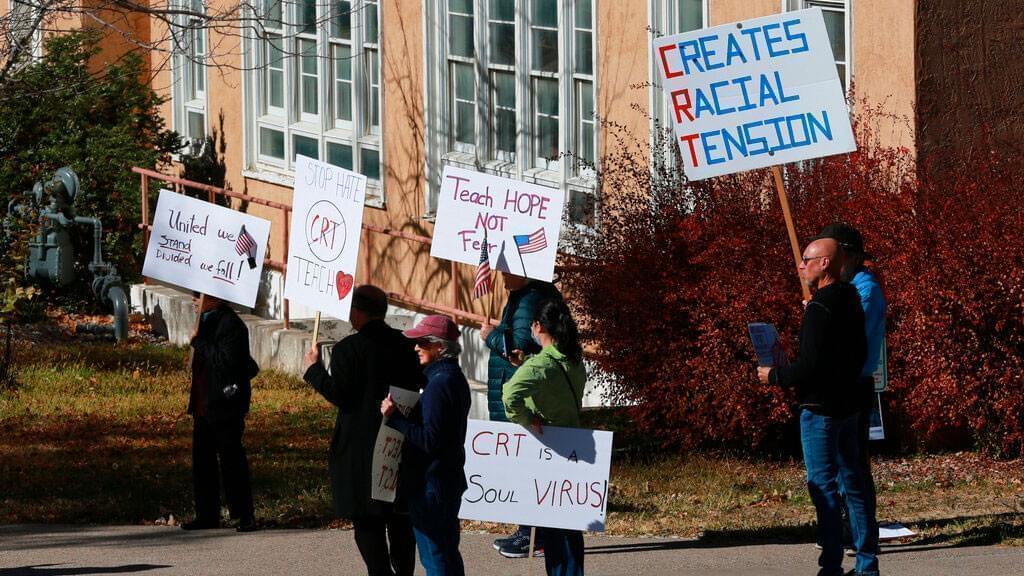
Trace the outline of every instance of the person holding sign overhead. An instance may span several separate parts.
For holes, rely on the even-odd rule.
[[[531,338],[542,348],[538,353],[526,359],[503,388],[503,402],[509,421],[531,428],[538,434],[543,434],[543,425],[579,428],[583,394],[587,376],[583,363],[581,346],[577,327],[568,307],[561,299],[552,299],[541,303],[531,323]],[[584,564],[584,547],[582,531],[541,527],[538,531],[542,536],[545,547],[545,565],[549,576],[582,576]],[[512,356],[515,363],[520,363],[523,358],[521,352]]]
[[[338,408],[328,459],[335,514],[352,520],[355,542],[371,576],[412,576],[415,566],[415,540],[408,515],[397,510],[392,504],[371,499],[372,461],[377,432],[381,422],[380,403],[387,395],[390,385],[418,391],[424,380],[412,343],[396,330],[384,323],[389,301],[384,291],[373,285],[363,285],[354,289],[349,320],[356,332],[334,345],[331,352],[329,374],[320,361],[319,348],[314,344],[304,357],[307,369],[303,378],[329,402]]]
[[[192,461],[196,519],[181,525],[184,530],[212,529],[220,527],[220,507],[218,475],[218,462],[231,518],[238,520],[237,529],[240,533],[256,530],[249,469],[242,441],[251,393],[250,382],[260,369],[249,353],[248,329],[235,312],[223,301],[213,296],[193,293],[193,303],[199,318],[189,342],[194,351],[191,367],[192,380],[187,412],[193,416],[193,436]]]
[[[389,394],[380,404],[380,412],[387,419],[387,425],[404,434],[405,440],[399,479],[409,504],[411,518],[422,564],[428,576],[463,576],[466,571],[459,551],[460,527],[458,516],[463,492],[468,488],[464,472],[465,458],[464,446],[470,403],[470,389],[458,361],[461,350],[458,327],[447,316],[433,315],[424,318],[413,328],[403,333],[413,341],[427,380],[419,402],[407,418],[402,414]]]

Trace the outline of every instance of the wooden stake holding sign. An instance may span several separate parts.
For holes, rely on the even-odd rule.
[[[802,260],[802,256],[797,237],[793,220],[790,209],[782,175],[781,170],[779,166],[773,166],[772,171],[784,217],[792,249],[799,282],[801,287],[804,301],[809,301],[811,297],[809,287],[805,284],[800,276],[800,267]]]
[[[856,151],[848,108],[820,8],[810,8],[655,39],[653,57],[659,69],[665,94],[672,108],[673,124],[687,178],[692,181],[771,166],[798,271],[802,258],[779,165]],[[809,289],[801,283],[804,300],[810,297]]]
[[[321,312],[317,311],[315,314],[314,324],[311,343],[311,348],[316,351],[317,348],[318,336],[319,332],[321,316]]]

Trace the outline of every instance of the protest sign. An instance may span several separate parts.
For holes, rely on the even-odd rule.
[[[442,179],[437,214],[430,256],[475,265],[479,264],[486,230],[489,258],[493,270],[551,282],[557,250],[564,200],[561,190],[458,168],[446,165]]]
[[[366,177],[351,171],[302,156],[297,157],[285,290],[285,297],[340,319],[348,320],[351,304],[351,292],[354,286],[361,232],[366,183]]]
[[[869,440],[885,440],[884,422],[882,416],[881,394],[876,392],[876,400],[869,414]]]
[[[748,329],[752,343],[758,358],[758,365],[765,367],[780,367],[788,365],[787,355],[781,344],[777,330],[774,325],[765,323],[748,323]]]
[[[269,221],[167,190],[161,190],[157,204],[143,268],[144,276],[176,285],[253,308],[257,296],[270,227]]]
[[[465,472],[469,489],[463,494],[459,517],[465,519],[579,530],[604,531],[605,524],[612,443],[612,432],[545,426],[542,435],[535,435],[531,430],[514,424],[469,419],[465,445],[466,457]]]
[[[820,8],[809,8],[655,39],[653,56],[668,100],[686,175],[690,181],[856,150],[849,113]]]
[[[388,502],[394,502],[396,496],[398,473],[404,441],[404,434],[388,426],[385,421],[381,423],[375,443],[371,467],[371,498],[377,500]],[[419,399],[419,393],[392,386],[390,386],[390,394],[398,410],[407,417]]]
[[[875,392],[882,392],[886,390],[888,378],[887,363],[887,347],[884,335],[881,344],[881,353],[879,359],[879,365],[873,373],[874,387]]]

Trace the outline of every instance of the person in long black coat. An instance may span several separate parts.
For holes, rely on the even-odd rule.
[[[382,419],[378,406],[388,394],[391,385],[419,392],[425,381],[412,342],[384,322],[388,304],[386,294],[375,286],[366,285],[356,288],[353,294],[350,322],[357,332],[343,339],[332,348],[329,374],[320,361],[319,350],[315,346],[304,356],[308,368],[303,378],[339,410],[329,450],[329,466],[335,513],[340,517],[352,520],[355,540],[371,576],[411,576],[415,567],[415,541],[409,517],[391,504],[371,499],[372,458],[376,438]]]
[[[242,440],[251,396],[251,380],[258,372],[259,368],[249,353],[248,329],[235,312],[221,300],[208,295],[201,299],[194,293],[194,304],[201,318],[189,341],[193,349],[190,396],[187,412],[193,416],[193,477],[196,519],[181,526],[187,530],[217,528],[220,524],[220,490],[218,480],[218,462],[231,518],[238,520],[238,532],[255,530],[255,522],[250,473]]]

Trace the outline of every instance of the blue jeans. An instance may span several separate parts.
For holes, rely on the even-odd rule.
[[[543,538],[545,553],[545,568],[548,576],[584,576],[584,548],[583,533],[579,531],[551,528],[537,528],[537,540]]]
[[[409,496],[409,510],[420,559],[427,576],[465,576],[463,560],[459,552],[460,526],[458,515],[461,503],[461,494],[443,496],[429,486],[423,491]]]
[[[861,456],[862,444],[857,415],[840,418],[819,415],[807,410],[802,410],[800,418],[802,442],[809,494],[816,508],[820,543],[822,547],[819,563],[821,576],[841,575],[843,558],[839,482],[843,484],[857,553],[856,570],[870,574],[878,572],[878,532],[875,511],[875,501],[870,479],[866,478]]]

